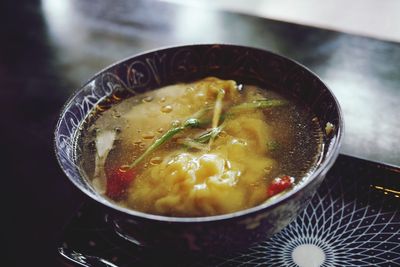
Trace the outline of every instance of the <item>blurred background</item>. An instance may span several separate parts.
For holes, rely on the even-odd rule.
[[[5,0],[0,2],[0,94],[3,131],[0,131],[0,145],[4,158],[1,163],[4,196],[7,201],[3,211],[2,234],[7,245],[4,255],[13,263],[5,266],[55,266],[56,245],[62,228],[82,201],[81,195],[75,190],[59,168],[53,152],[53,131],[61,108],[72,92],[97,72],[116,61],[141,52],[166,46],[199,43],[230,43],[257,47],[278,53],[298,61],[308,67],[323,79],[336,95],[343,109],[346,125],[345,138],[341,153],[400,167],[400,104],[400,1],[394,0],[327,0],[323,1],[313,0],[292,1],[286,0],[248,0],[244,1],[214,0],[121,0],[117,1],[95,0],[41,0],[19,1]]]
[[[378,63],[390,60],[399,62],[400,55],[391,42],[400,41],[400,19],[397,15],[400,10],[400,1],[390,1],[356,0],[351,2],[332,0],[322,2],[317,0],[291,1],[284,0],[212,1],[189,0],[133,1],[92,1],[62,0],[58,1],[42,0],[41,5],[43,31],[52,49],[52,59],[62,73],[65,82],[71,82],[70,88],[76,88],[93,74],[111,63],[139,52],[166,46],[197,43],[232,43],[258,47],[282,54],[298,61],[317,73],[330,87],[338,98],[345,113],[346,127],[346,137],[342,152],[360,157],[392,164],[400,164],[400,152],[392,150],[399,145],[398,131],[392,131],[399,123],[395,114],[399,114],[400,108],[396,103],[400,96],[397,83],[400,69],[393,66]],[[70,93],[70,89],[62,92]]]
[[[219,0],[200,0],[118,1],[111,3],[101,1],[41,0],[42,10],[47,30],[56,43],[64,48],[72,49],[87,43],[95,38],[113,38],[113,47],[121,47],[114,50],[107,50],[113,59],[131,55],[130,45],[124,47],[128,40],[140,41],[140,45],[151,48],[158,46],[153,42],[156,38],[161,45],[171,45],[182,43],[232,41],[230,33],[235,26],[236,43],[247,43],[260,46],[258,38],[266,39],[254,33],[268,34],[268,31],[260,32],[251,25],[238,21],[228,24],[224,16],[220,16],[219,11],[225,11],[282,21],[392,41],[400,41],[400,2],[396,0],[377,1],[373,0],[355,0],[350,2],[343,0],[329,0],[325,1],[311,0],[294,1],[286,0],[251,0],[241,1]],[[243,16],[235,19],[249,20]],[[93,36],[95,28],[98,34]],[[74,52],[74,58],[79,56]],[[146,32],[143,36],[137,35]],[[245,40],[239,38],[246,36]],[[253,29],[245,28],[246,25]],[[105,43],[99,43],[98,47]],[[107,49],[111,49],[107,44]]]
[[[284,0],[252,0],[242,1],[220,0],[208,0],[204,1],[198,0],[162,0],[164,1],[182,4],[204,6],[253,15],[273,19],[329,29],[378,38],[387,40],[400,41],[400,21],[399,17],[400,7],[400,2],[396,0],[387,0],[383,1],[371,0],[355,0],[351,1],[339,0],[327,0],[323,1],[315,0],[304,0],[300,1]]]

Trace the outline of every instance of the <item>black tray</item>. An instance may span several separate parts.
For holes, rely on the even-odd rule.
[[[229,266],[324,266],[400,266],[400,168],[392,167],[347,156],[341,154],[307,208],[284,230],[262,243],[230,257],[205,257],[194,259],[166,255],[161,252],[156,252],[136,247],[126,241],[120,239],[104,221],[104,216],[95,203],[88,202],[84,204],[76,215],[65,228],[58,249],[63,258],[80,266]]]

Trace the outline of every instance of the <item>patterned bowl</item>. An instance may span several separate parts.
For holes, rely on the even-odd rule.
[[[105,218],[119,236],[137,245],[155,249],[191,252],[226,254],[259,242],[279,231],[291,222],[306,206],[338,155],[343,129],[343,120],[338,102],[324,83],[314,74],[302,65],[286,58],[264,50],[241,46],[212,44],[213,45],[195,45],[166,48],[134,56],[119,62],[98,73],[81,88],[74,93],[64,106],[55,130],[55,151],[61,167],[69,179],[84,193],[104,208]],[[224,79],[232,79],[244,84],[253,84],[266,88],[272,87],[290,94],[304,102],[318,117],[322,130],[328,122],[335,126],[333,131],[328,135],[324,133],[323,142],[323,154],[312,174],[302,183],[291,191],[279,198],[252,208],[229,214],[195,218],[182,218],[153,215],[130,210],[117,206],[98,194],[81,174],[77,160],[75,146],[76,136],[80,126],[88,114],[105,97],[110,95],[117,90],[133,93],[140,93],[171,84],[199,79],[207,76],[214,76]]]

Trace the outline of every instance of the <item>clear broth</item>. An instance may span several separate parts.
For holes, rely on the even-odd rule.
[[[225,126],[213,142],[214,148],[203,146],[195,148],[181,142],[187,139],[192,140],[209,129],[211,124],[197,128],[185,129],[152,153],[136,167],[139,174],[130,184],[122,198],[111,200],[122,206],[149,213],[170,216],[206,216],[227,213],[258,205],[267,200],[266,189],[274,178],[284,175],[295,177],[296,184],[301,183],[314,169],[321,156],[322,132],[317,118],[301,103],[270,90],[249,85],[235,87],[238,92],[228,93],[222,107],[227,110],[231,107],[261,99],[275,99],[288,101],[287,105],[259,110],[239,112],[220,120]],[[192,83],[169,86],[143,94],[120,100],[111,97],[107,99],[87,117],[77,140],[78,154],[83,173],[92,183],[95,189],[106,197],[107,174],[118,166],[128,164],[141,155],[158,138],[175,126],[184,124],[185,119],[206,106],[213,107],[216,98],[206,86],[224,85],[224,81],[213,78],[208,78]],[[199,164],[202,154],[215,155],[225,165],[233,163],[235,167],[231,174],[236,177],[224,183],[236,183],[235,191],[225,184],[216,186],[209,182],[209,177],[213,175],[219,179],[213,170],[208,174],[201,174],[197,167],[195,175],[176,178],[175,169],[166,172],[171,163],[193,172],[175,158],[183,154],[183,161]],[[100,161],[96,143],[100,134],[106,132],[113,138],[112,146],[108,145]],[[224,168],[222,176],[226,178],[229,167],[214,166],[207,161],[210,166],[206,171]],[[236,154],[233,149],[235,139],[245,143],[251,148],[239,147]],[[247,127],[247,119],[261,125],[262,130],[253,130],[251,122]],[[183,179],[203,179],[193,183],[182,182]],[[241,128],[248,132],[248,138],[244,135],[236,130]],[[172,181],[172,176],[179,180],[179,186]],[[249,173],[256,174],[261,177],[252,178]],[[209,186],[209,192],[203,192],[205,186]],[[258,169],[265,165],[262,172]],[[265,136],[265,142],[259,140]],[[263,123],[257,122],[262,117]],[[235,120],[240,120],[239,127]],[[232,143],[224,144],[224,140]],[[211,108],[209,116],[213,115]],[[167,181],[172,184],[166,186]],[[241,153],[247,153],[240,157]]]

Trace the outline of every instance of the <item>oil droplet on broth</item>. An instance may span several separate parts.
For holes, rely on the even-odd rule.
[[[189,87],[185,88],[185,95],[192,93],[194,90],[195,92],[195,88],[193,87]]]
[[[166,97],[162,97],[159,101],[160,104],[163,103],[167,102],[166,101]]]
[[[178,120],[173,120],[171,123],[172,127],[178,127],[179,126],[181,122]]]
[[[120,118],[121,116],[121,114],[117,111],[114,110],[112,113],[112,116],[115,118]]]
[[[170,113],[173,109],[171,105],[166,105],[161,107],[161,112],[166,113]]]
[[[147,102],[151,102],[153,99],[153,97],[149,96],[147,96],[143,98],[142,101],[142,102],[146,103]]]
[[[143,148],[143,145],[146,145],[141,141],[136,141],[133,143],[133,147],[138,148]]]
[[[106,107],[101,105],[97,105],[96,108],[99,112],[101,112],[107,109],[106,108]]]
[[[157,156],[152,158],[151,157],[150,164],[153,165],[157,165],[161,163],[162,162],[162,158]]]
[[[162,128],[160,128],[156,131],[159,133],[163,133],[164,131],[164,129]]]
[[[115,93],[112,95],[112,98],[117,101],[121,100],[122,98]]]
[[[146,132],[148,133],[143,133],[142,136],[143,139],[153,139],[155,137],[154,133],[150,132]]]
[[[272,166],[268,166],[264,168],[264,171],[267,175],[268,174],[272,171],[273,167]]]
[[[123,165],[119,167],[119,171],[122,172],[126,172],[130,169],[129,165]]]

